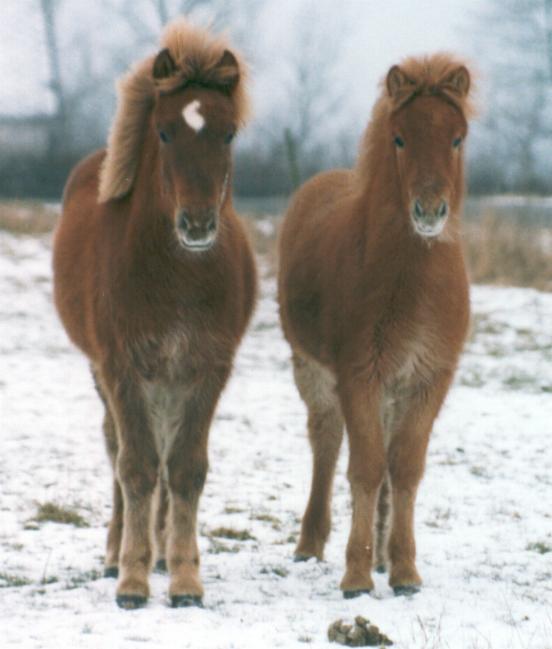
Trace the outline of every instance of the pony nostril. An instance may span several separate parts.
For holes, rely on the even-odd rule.
[[[419,218],[423,217],[424,216],[424,212],[421,203],[416,199],[414,204],[414,208],[415,216]]]
[[[438,209],[437,214],[440,218],[444,218],[447,216],[448,212],[448,206],[447,202],[443,200],[440,205]]]
[[[216,230],[216,221],[214,217],[212,217],[207,223],[206,227],[207,231],[212,232]]]
[[[182,230],[189,230],[191,226],[191,224],[188,213],[184,210],[179,213],[178,220],[178,228]]]

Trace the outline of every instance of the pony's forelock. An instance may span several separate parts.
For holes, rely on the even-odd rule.
[[[420,57],[410,57],[405,59],[400,63],[399,67],[402,72],[411,82],[410,93],[415,96],[428,95],[444,95],[461,110],[467,120],[471,119],[475,114],[473,83],[473,74],[471,70],[472,66],[468,66],[465,62],[448,53],[441,52],[432,55]],[[468,72],[470,80],[470,89],[465,93],[456,93],[447,81],[454,73],[462,68]],[[382,80],[382,99],[387,100],[393,109],[393,100],[390,96],[385,85],[385,80]]]
[[[171,77],[157,81],[156,85],[164,92],[170,92],[186,83],[195,82],[209,86],[215,69],[224,56],[226,50],[231,51],[237,62],[239,73],[239,79],[236,87],[231,91],[238,122],[243,125],[248,119],[250,110],[249,101],[246,91],[248,68],[241,55],[232,48],[225,35],[213,35],[210,31],[194,26],[184,18],[179,18],[168,24],[162,36],[161,46],[168,49],[178,68],[175,74]]]

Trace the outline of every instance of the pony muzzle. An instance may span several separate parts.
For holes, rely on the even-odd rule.
[[[218,225],[218,212],[214,209],[210,209],[194,212],[184,209],[180,209],[176,216],[176,231],[178,239],[181,245],[190,250],[198,251],[207,250],[212,247],[217,237]]]
[[[415,231],[421,236],[430,238],[439,236],[442,232],[445,226],[449,213],[449,209],[448,202],[443,199],[433,202],[433,204],[426,204],[418,199],[412,200],[410,214]]]

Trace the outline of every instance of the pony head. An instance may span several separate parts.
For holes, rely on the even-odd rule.
[[[470,74],[465,66],[444,55],[437,55],[424,59],[409,59],[401,65],[393,65],[386,76],[385,85],[386,98],[389,106],[386,137],[393,151],[399,178],[402,203],[416,233],[425,238],[439,237],[444,231],[450,214],[458,211],[463,189],[463,146],[467,133],[467,119],[469,112],[467,101],[470,88]]]
[[[140,158],[145,155],[157,155],[159,176],[152,179],[151,191],[160,193],[164,212],[170,215],[178,242],[187,249],[195,251],[207,250],[216,242],[222,208],[230,193],[231,177],[231,143],[247,117],[248,105],[245,89],[246,68],[238,53],[230,49],[225,40],[180,19],[168,25],[162,40],[162,48],[157,55],[138,64],[120,81],[118,111],[109,139],[107,153],[100,175],[99,202],[124,197],[133,190]],[[154,144],[144,147],[146,137],[154,138]]]

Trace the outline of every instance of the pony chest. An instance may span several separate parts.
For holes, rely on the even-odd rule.
[[[399,425],[422,389],[431,383],[435,374],[443,364],[437,353],[439,343],[429,331],[421,331],[403,344],[400,348],[395,349],[388,361],[388,370],[384,380],[380,410],[385,447],[388,447]]]
[[[438,336],[428,328],[420,330],[410,338],[405,339],[392,355],[391,362],[392,369],[390,379],[394,382],[415,382],[425,383],[430,382],[434,372],[441,364],[439,353],[440,342]]]
[[[193,380],[194,371],[192,367],[193,357],[190,353],[191,344],[190,335],[185,329],[180,328],[174,331],[156,335],[142,336],[132,342],[129,347],[130,362],[142,381],[148,382],[185,383]]]
[[[187,391],[185,386],[178,382],[173,382],[165,380],[157,380],[151,381],[143,380],[141,386],[147,415],[154,439],[156,448],[162,465],[165,464],[180,430],[185,416],[185,406]]]

